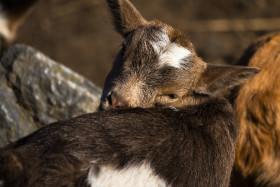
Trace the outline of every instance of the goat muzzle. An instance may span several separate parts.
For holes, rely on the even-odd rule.
[[[112,109],[125,107],[127,106],[127,102],[118,94],[115,92],[111,92],[107,97],[107,99],[109,104],[109,108]]]

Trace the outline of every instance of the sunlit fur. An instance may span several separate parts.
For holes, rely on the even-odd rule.
[[[38,0],[1,0],[0,3],[0,37],[1,41],[0,46],[0,52],[9,47],[13,42],[16,37],[16,35],[19,25],[24,22],[24,21],[27,16],[31,11],[33,6],[35,5]]]
[[[0,35],[1,35],[5,38],[10,39],[11,37],[11,32],[9,28],[9,20],[8,20],[6,15],[0,3]]]
[[[237,148],[236,165],[242,173],[244,177],[256,177],[255,182],[259,184],[263,184],[267,186],[280,186],[280,103],[280,33],[276,33],[261,38],[254,42],[245,52],[239,63],[241,65],[246,65],[260,68],[261,72],[252,79],[240,87],[234,102],[235,113],[241,125],[239,141]]]

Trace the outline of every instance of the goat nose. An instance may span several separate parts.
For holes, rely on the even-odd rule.
[[[107,98],[109,102],[110,108],[119,108],[125,106],[125,103],[123,99],[115,92],[111,92],[111,94],[107,97],[109,98]]]

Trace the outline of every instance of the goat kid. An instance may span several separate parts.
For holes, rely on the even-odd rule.
[[[0,180],[3,186],[147,186],[228,186],[231,172],[235,157],[235,148],[237,139],[238,127],[231,106],[226,100],[218,96],[220,92],[237,85],[254,76],[260,70],[252,68],[208,65],[197,57],[192,45],[183,34],[169,26],[158,21],[147,22],[128,0],[107,0],[113,16],[113,21],[118,32],[124,36],[123,48],[117,57],[112,70],[107,79],[107,86],[102,97],[100,108],[105,109],[120,108],[114,110],[82,115],[78,117],[51,124],[26,137],[15,142],[0,150]],[[142,108],[127,108],[138,106]]]
[[[27,16],[31,11],[33,6],[35,5],[38,0],[0,0],[0,37],[1,41],[0,46],[0,52],[9,47],[15,39],[17,30],[19,25],[24,21]]]
[[[273,33],[259,39],[252,43],[244,53],[243,57],[238,62],[239,65],[245,65],[257,67],[263,70],[251,80],[242,85],[237,92],[235,92],[233,100],[235,113],[237,118],[240,123],[240,135],[236,151],[236,171],[241,173],[245,180],[243,180],[242,185],[248,186],[248,184],[251,186],[280,186],[280,120],[279,116],[280,106],[280,33]],[[238,183],[234,178],[233,182],[233,186],[241,186],[241,183]]]
[[[198,57],[191,42],[179,31],[166,24],[159,21],[146,21],[135,8],[127,1],[121,0],[119,1],[108,1],[111,11],[115,28],[124,38],[122,44],[122,48],[114,61],[112,69],[106,79],[100,105],[100,110],[108,110],[113,108],[128,107],[138,107],[145,108],[161,106],[176,107],[199,104],[210,96],[221,92],[238,85],[246,79],[253,76],[258,70],[252,68],[248,68],[233,66],[222,66],[207,64]]]
[[[82,115],[75,118],[51,124],[24,138],[0,150],[0,179],[2,186],[92,186],[148,186],[202,186],[221,187],[228,186],[234,159],[238,127],[230,104],[222,99],[212,98],[202,104],[194,106],[186,106],[177,111],[168,108],[162,109],[121,109]]]

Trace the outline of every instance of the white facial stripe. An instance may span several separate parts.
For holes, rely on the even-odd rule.
[[[0,35],[1,35],[5,38],[10,39],[11,35],[10,29],[8,27],[8,20],[5,14],[1,5],[0,6]]]
[[[178,44],[170,42],[169,38],[166,31],[164,29],[159,35],[159,40],[155,42],[150,42],[156,53],[157,52],[159,55],[159,60],[161,64],[162,65],[166,65],[171,66],[176,68],[180,68],[182,63],[186,63],[185,59],[191,55],[191,51],[190,51],[187,49],[178,45]]]
[[[162,64],[171,66],[176,68],[180,68],[182,63],[186,63],[186,61],[184,61],[187,57],[191,55],[191,52],[185,48],[181,47],[178,45],[174,43],[170,43],[162,54],[160,54],[159,59]]]
[[[102,166],[99,171],[98,175],[95,175],[93,171],[92,173],[92,168],[90,169],[87,180],[88,180],[88,184],[92,187],[107,187],[122,186],[147,187],[151,186],[156,187],[165,187],[168,185],[164,181],[154,174],[149,164],[141,164],[143,165],[135,166],[127,166],[123,169],[122,170],[118,170],[108,166]]]

